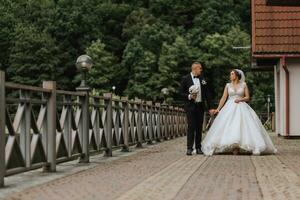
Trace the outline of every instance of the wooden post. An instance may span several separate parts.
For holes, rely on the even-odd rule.
[[[167,107],[168,108],[166,104],[163,104],[162,107],[162,118],[163,134],[163,138],[164,140],[168,140],[169,139],[168,126],[168,111]]]
[[[172,114],[172,123],[173,133],[173,137],[176,138],[177,137],[176,126],[176,107],[173,107]]]
[[[106,126],[105,124],[106,132],[106,137],[107,147],[105,152],[105,156],[110,157],[112,156],[112,93],[105,93],[104,95],[105,99],[106,109]]]
[[[137,106],[138,111],[137,124],[137,129],[138,139],[136,147],[139,148],[143,147],[142,146],[142,101],[140,99],[136,99],[135,102]]]
[[[162,138],[161,131],[161,110],[160,103],[156,103],[155,105],[157,112],[157,123],[156,121],[157,125],[157,132],[158,136],[156,141],[159,142],[160,142]]]
[[[89,161],[89,127],[90,123],[89,106],[89,91],[86,91],[84,96],[80,97],[82,106],[82,153],[80,159],[80,163],[88,163]]]
[[[181,136],[179,129],[179,121],[180,123],[179,116],[179,109],[180,108],[176,107],[176,117],[175,115],[176,119],[176,131],[177,137]]]
[[[169,125],[170,139],[174,139],[174,114],[173,110],[174,112],[174,107],[172,106],[169,107],[170,112],[169,117]]]
[[[2,71],[0,71],[0,187],[2,187],[4,186],[5,168],[5,110],[6,106],[5,97],[5,73]]]
[[[152,144],[152,141],[154,137],[153,136],[153,123],[152,119],[154,118],[152,118],[153,112],[152,105],[152,101],[147,101],[147,110],[149,110],[149,113],[148,124],[149,138],[148,144]]]
[[[56,102],[56,82],[52,81],[44,81],[43,84],[43,88],[52,90],[51,91],[51,93],[47,101],[47,115],[46,119],[47,119],[46,141],[47,161],[50,165],[45,168],[45,170],[51,172],[55,172],[56,170],[56,109],[57,111]]]
[[[129,152],[129,108],[128,97],[122,97],[121,100],[123,101],[122,103],[124,111],[124,123],[123,121],[124,125],[123,134],[124,144],[122,148],[122,151],[125,152]]]

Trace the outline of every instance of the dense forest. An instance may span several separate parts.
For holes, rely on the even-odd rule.
[[[192,61],[198,61],[204,64],[207,80],[213,91],[216,101],[222,94],[223,88],[229,77],[230,69],[239,68],[245,71],[247,82],[251,90],[252,106],[259,111],[265,111],[265,97],[269,94],[273,95],[273,74],[252,71],[250,65],[250,49],[234,49],[233,46],[250,46],[250,0],[100,0],[0,0],[0,68],[6,72],[9,81],[33,85],[41,85],[42,80],[57,80],[59,89],[73,90],[79,85],[80,77],[74,64],[77,57],[82,54],[89,54],[94,59],[94,65],[88,74],[88,83],[98,93],[112,90],[112,86],[116,86],[116,94],[157,101],[162,99],[161,88],[169,88],[168,103],[181,103],[178,94],[179,86],[182,76],[189,72]]]

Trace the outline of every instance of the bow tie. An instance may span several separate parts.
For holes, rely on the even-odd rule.
[[[200,76],[193,76],[193,78],[200,78]]]

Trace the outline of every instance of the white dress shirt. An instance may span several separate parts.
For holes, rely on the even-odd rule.
[[[202,95],[201,91],[201,87],[200,80],[199,78],[194,78],[194,76],[191,72],[191,75],[194,85],[198,85],[199,87],[199,93],[198,93],[196,98],[195,101],[196,102],[201,102],[202,100],[201,95]],[[191,95],[189,95],[189,99],[191,99]]]

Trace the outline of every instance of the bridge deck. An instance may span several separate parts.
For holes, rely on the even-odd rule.
[[[211,157],[207,157],[200,155],[194,155],[190,157],[185,156],[185,138],[180,138],[149,146],[123,157],[121,152],[118,157],[108,159],[104,162],[102,158],[92,160],[90,167],[82,171],[62,176],[53,180],[8,195],[6,199],[14,200],[19,199],[29,200],[40,199],[46,200],[61,199],[65,200],[72,199],[83,199],[108,200],[112,199],[125,200],[156,200],[161,199],[165,200],[172,199],[177,200],[226,199],[230,200],[239,199],[300,199],[300,140],[287,140],[278,138],[273,135],[272,138],[280,152],[276,156],[224,155],[218,155]],[[0,193],[14,186],[13,185],[0,190]]]

